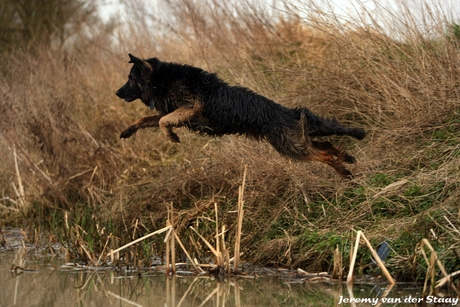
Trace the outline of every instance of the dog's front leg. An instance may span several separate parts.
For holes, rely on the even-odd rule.
[[[173,127],[180,127],[185,125],[201,112],[201,108],[197,108],[194,106],[187,106],[185,107],[181,107],[170,113],[161,118],[159,122],[159,126],[163,131],[167,139],[173,142],[179,142],[179,137],[172,130]]]
[[[143,117],[134,123],[124,130],[122,132],[120,135],[121,139],[130,137],[140,129],[151,127],[159,127],[159,122],[162,117],[159,115],[154,115],[156,116],[151,116]]]

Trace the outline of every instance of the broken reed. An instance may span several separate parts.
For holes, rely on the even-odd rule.
[[[226,228],[223,224],[219,233],[219,211],[217,203],[214,203],[215,223],[215,247],[192,227],[190,227],[206,245],[214,256],[215,264],[199,264],[197,260],[191,257],[174,228],[176,222],[173,203],[167,206],[167,214],[166,227],[141,237],[107,253],[109,242],[113,243],[114,233],[107,234],[105,228],[101,228],[96,224],[94,235],[99,237],[106,236],[106,241],[98,258],[94,252],[94,246],[84,240],[84,236],[88,234],[80,225],[69,226],[68,213],[64,214],[64,225],[68,232],[67,237],[72,237],[81,257],[96,267],[106,262],[109,256],[113,265],[120,262],[119,252],[152,236],[167,232],[164,241],[166,248],[165,261],[167,274],[176,274],[176,257],[175,243],[177,242],[187,257],[191,265],[201,274],[207,273],[202,268],[208,268],[210,273],[229,276],[232,272],[231,265],[233,261],[233,273],[238,274],[239,270],[241,237],[244,212],[244,195],[247,173],[247,165],[245,165],[242,181],[239,191],[237,209],[237,220],[234,251],[234,257],[230,258],[225,239]],[[423,295],[426,296],[428,280],[431,280],[430,295],[442,286],[447,283],[449,288],[459,292],[453,285],[452,278],[460,273],[459,271],[448,274],[440,261],[436,252],[427,239],[423,239],[419,245],[419,250],[428,266],[424,286]],[[357,231],[355,242],[351,241],[350,265],[346,284],[353,284],[353,273],[359,247],[362,239],[389,282],[393,285],[395,282],[371,244],[362,231]],[[344,272],[340,250],[338,245],[334,252],[334,267],[331,277],[333,279],[342,279]],[[132,266],[141,266],[139,255],[131,251],[132,259]],[[435,276],[435,268],[437,264],[444,277],[436,283]],[[129,268],[129,252],[125,252],[125,262]],[[425,247],[429,249],[431,253],[429,261],[425,251]],[[136,220],[132,237],[135,237],[138,221]],[[39,237],[35,230],[35,239],[37,243]],[[70,251],[66,250],[67,259]],[[195,242],[191,237],[189,242]],[[28,235],[24,232],[26,239]]]
[[[394,284],[395,282],[378,255],[375,251],[370,243],[367,239],[362,231],[358,231],[357,234],[355,245],[351,259],[349,273],[347,279],[347,283],[352,283],[353,281],[353,275],[354,267],[360,242],[360,238],[362,237],[371,253],[377,263],[381,269],[384,273],[386,277],[391,284]]]
[[[428,240],[424,237],[421,241],[415,255],[422,254],[427,266],[422,297],[426,297],[435,294],[443,285],[448,284],[448,289],[455,292],[458,297],[460,294],[460,289],[457,289],[453,283],[453,277],[460,274],[460,270],[452,273],[448,274],[440,260],[436,252]],[[380,258],[378,254],[374,249],[371,244],[362,231],[358,231],[357,234],[355,243],[351,242],[351,248],[349,272],[346,281],[348,285],[353,285],[353,280],[354,268],[358,250],[362,237],[362,239],[371,253],[373,258],[380,268],[391,285],[390,289],[396,282],[386,268],[383,262]],[[338,246],[334,252],[334,266],[331,278],[334,279],[342,279],[343,268],[342,267],[342,258]],[[443,276],[440,280],[436,281],[435,275],[435,269],[437,265]],[[428,259],[425,250],[425,246],[430,252],[430,258]],[[429,293],[427,293],[428,280],[431,284]]]
[[[425,279],[423,292],[422,296],[425,297],[434,294],[436,295],[436,291],[442,286],[446,283],[448,283],[448,288],[453,289],[458,296],[460,293],[453,284],[452,279],[454,276],[460,274],[460,270],[450,274],[447,273],[443,265],[439,259],[437,253],[426,238],[423,238],[420,244],[420,252],[423,256],[428,267],[426,277]],[[437,265],[444,277],[437,282],[436,283],[435,276],[435,269],[436,265]],[[428,280],[431,280],[431,285],[429,294],[426,293]],[[426,246],[431,252],[430,256],[430,260],[428,260],[425,250]]]
[[[213,254],[216,260],[216,265],[211,266],[212,270],[220,275],[231,274],[231,262],[233,262],[233,273],[237,275],[239,271],[240,255],[240,250],[243,218],[244,212],[243,208],[244,204],[244,193],[247,171],[247,163],[244,169],[242,185],[239,187],[237,225],[234,252],[234,257],[230,259],[228,250],[226,247],[225,236],[226,228],[223,224],[221,234],[219,232],[218,208],[217,203],[214,204],[216,220],[215,219],[216,225],[215,248],[200,234],[192,227],[190,227],[202,240],[208,247]]]
[[[69,218],[66,211],[63,226],[68,232],[67,237],[71,238],[82,259],[96,267],[107,262],[109,256],[112,264],[119,265],[119,252],[152,236],[167,232],[164,241],[166,245],[166,273],[174,275],[176,271],[176,258],[175,243],[177,242],[189,260],[190,264],[201,274],[206,274],[204,268],[208,268],[211,274],[232,275],[231,265],[233,261],[233,274],[239,274],[240,250],[244,209],[244,194],[247,172],[247,165],[245,165],[242,181],[239,191],[237,209],[237,220],[234,251],[236,256],[230,258],[225,239],[226,228],[223,224],[219,233],[219,211],[217,203],[214,203],[215,223],[215,247],[192,227],[190,227],[208,247],[214,256],[215,264],[201,264],[191,257],[174,228],[176,222],[173,203],[167,206],[167,216],[166,227],[146,235],[109,252],[108,244],[114,240],[113,232],[108,234],[105,228],[95,225],[95,229],[91,234],[84,230],[81,226],[76,224],[69,226]],[[459,291],[454,286],[452,280],[460,271],[448,274],[428,240],[424,238],[419,245],[419,250],[428,266],[424,285],[423,296],[427,296],[427,287],[429,279],[431,283],[429,296],[447,283],[449,289],[453,289],[458,295]],[[350,265],[346,284],[353,285],[354,268],[360,243],[362,239],[392,286],[395,282],[371,244],[362,231],[357,231],[355,243],[351,242]],[[334,267],[331,277],[333,279],[342,279],[344,272],[340,250],[338,245],[334,252]],[[84,240],[87,234],[99,237],[107,237],[98,258],[94,251],[94,238],[92,244]],[[141,268],[140,255],[131,250],[130,252],[125,252],[125,265]],[[444,277],[436,282],[435,277],[435,268],[437,264]],[[36,245],[38,244],[40,230],[35,230],[35,234],[30,236],[35,238]],[[136,220],[132,237],[134,239],[139,220]],[[430,259],[426,256],[425,247],[431,252]],[[66,258],[70,258],[70,251],[66,248]],[[195,242],[191,237],[189,242]],[[27,241],[27,234],[23,232]],[[54,250],[49,249],[53,255]]]
[[[242,229],[242,224],[244,212],[243,208],[244,204],[244,192],[247,170],[247,163],[245,166],[242,185],[241,185],[239,189],[238,208],[238,214],[237,218],[238,218],[237,230],[235,246],[234,267],[234,273],[238,272],[239,265],[240,259],[240,248]]]
[[[220,275],[231,274],[231,264],[233,261],[233,273],[237,274],[239,272],[240,254],[240,249],[243,218],[244,212],[243,208],[244,204],[244,190],[247,172],[247,165],[245,165],[242,184],[239,189],[237,224],[237,228],[235,242],[235,256],[231,258],[225,242],[225,236],[226,228],[223,224],[222,230],[219,234],[219,229],[218,208],[217,203],[214,203],[216,229],[215,232],[215,247],[191,226],[190,229],[194,231],[210,250],[214,256],[215,264],[199,264],[197,260],[192,258],[177,234],[174,228],[175,224],[173,202],[168,208],[166,227],[135,240],[115,250],[111,251],[108,255],[114,261],[113,257],[126,248],[150,237],[167,231],[164,241],[166,245],[166,251],[165,258],[167,274],[175,274],[176,270],[175,245],[176,240],[190,262],[200,273],[204,273],[203,267],[210,268],[211,271]],[[190,241],[195,242],[192,238]]]
[[[87,232],[78,225],[69,227],[67,215],[65,215],[65,224],[73,239],[81,257],[96,267],[106,263],[109,257],[113,265],[120,265],[119,252],[152,236],[167,232],[164,241],[166,245],[166,274],[176,274],[175,244],[176,240],[189,260],[199,274],[207,274],[203,268],[207,268],[209,273],[223,276],[232,274],[231,265],[233,261],[233,274],[239,274],[238,262],[242,231],[244,190],[247,170],[247,166],[245,166],[238,204],[237,228],[235,240],[235,257],[230,258],[225,239],[226,228],[224,224],[219,233],[218,205],[214,202],[215,224],[215,247],[192,227],[190,227],[208,247],[214,256],[215,264],[199,264],[197,260],[192,258],[174,229],[175,215],[172,202],[168,207],[168,217],[164,228],[153,232],[111,251],[107,253],[109,243],[113,241],[114,237],[112,233],[106,235],[104,228],[96,227],[95,235],[100,237],[105,235],[106,240],[102,250],[97,258],[92,245],[85,241],[84,236]],[[420,243],[416,254],[422,254],[427,266],[426,276],[424,285],[423,296],[431,295],[447,283],[449,288],[459,295],[459,291],[453,284],[453,277],[460,274],[460,270],[452,273],[448,274],[434,249],[425,237]],[[357,231],[355,242],[351,241],[350,263],[347,281],[347,285],[352,286],[355,262],[361,241],[363,241],[391,285],[396,283],[362,231]],[[330,279],[342,279],[344,268],[342,264],[342,256],[337,245],[334,254],[334,268]],[[125,252],[125,265],[141,268],[140,256],[132,251],[130,260],[130,252]],[[39,245],[40,236],[37,231],[29,236],[23,231],[26,242],[29,238],[35,238],[35,244]],[[437,265],[444,277],[436,282],[435,269]],[[66,257],[70,263],[69,249],[65,249]],[[426,253],[425,247],[431,252],[429,260]],[[430,292],[427,293],[428,280],[431,284]],[[53,242],[53,237],[49,236],[48,241]],[[50,248],[50,252],[54,255],[54,251]],[[392,286],[385,292],[387,293],[391,290]]]

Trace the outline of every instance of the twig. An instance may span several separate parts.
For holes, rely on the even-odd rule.
[[[170,212],[170,216],[171,222],[170,222],[173,227],[171,230],[173,234],[171,237],[171,258],[172,274],[175,274],[176,270],[175,247],[175,241],[174,218],[174,210],[172,201],[171,203]]]
[[[457,271],[448,275],[448,276],[441,279],[437,282],[436,288],[440,288],[442,286],[447,282],[448,282],[448,279],[459,274],[460,274],[460,270],[458,271]]]
[[[426,238],[423,238],[421,242],[420,249],[421,247],[421,252],[426,262],[430,269],[430,265],[431,261],[428,261],[428,259],[425,252],[423,247],[426,246],[430,249],[431,252],[434,257],[436,263],[440,269],[446,280],[446,281],[443,283],[448,282],[450,287],[454,289],[457,293],[458,295],[458,290],[454,287],[452,287],[451,282],[451,275],[448,275],[444,267],[440,261],[435,250],[434,249]]]
[[[203,241],[208,247],[215,256],[216,257],[218,257],[217,251],[214,248],[207,240],[203,237],[191,226],[190,227]]]
[[[13,183],[13,187],[18,195],[17,195],[23,208],[26,206],[25,199],[25,195],[19,170],[17,159],[16,149],[15,146],[13,150],[14,156],[15,168],[17,176],[18,182],[18,190],[20,191],[17,191]]]
[[[166,227],[144,236],[125,245],[109,253],[108,256],[110,256],[120,251],[145,239],[154,235],[162,233],[172,228],[172,226],[166,226]]]
[[[171,229],[170,229],[165,237],[164,241],[166,244],[166,255],[165,253],[166,261],[166,265],[167,269],[166,270],[166,274],[169,275],[170,261],[171,260],[170,255],[170,244],[171,242],[169,238],[173,231],[173,229],[170,222],[170,210],[168,206],[167,211],[167,219],[166,224],[167,226],[171,226]]]
[[[242,223],[244,211],[243,209],[244,201],[244,192],[247,170],[247,163],[244,170],[242,186],[239,187],[238,211],[238,219],[237,230],[235,246],[234,267],[234,272],[238,272],[239,262],[240,258],[240,244],[242,227]]]
[[[195,268],[199,269],[201,272],[205,272],[198,266],[197,266],[185,248],[183,244],[177,234],[174,231],[174,235],[181,248],[182,248],[187,257]]]
[[[360,237],[362,233],[361,231],[358,231],[356,239],[355,244],[354,250],[350,265],[349,273],[347,279],[347,284],[352,282],[353,278],[353,272],[357,254],[360,240]]]
[[[219,237],[219,233],[218,226],[219,225],[218,220],[218,210],[217,203],[214,203],[215,207],[216,221],[216,243],[217,259],[217,264],[221,267],[223,267],[224,266],[222,254],[220,251]]]
[[[375,260],[391,284],[395,284],[395,282],[394,280],[386,268],[384,264],[381,260],[379,256],[375,251],[368,240],[363,233],[361,234],[367,246],[371,252]]]
[[[111,239],[112,235],[112,232],[107,238],[107,240],[101,253],[97,261],[96,266],[97,267],[100,261],[107,246],[110,239]]]

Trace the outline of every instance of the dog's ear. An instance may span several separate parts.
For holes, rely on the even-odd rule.
[[[129,63],[132,63],[138,67],[143,71],[150,73],[153,71],[153,68],[151,64],[144,60],[140,59],[136,57],[131,54],[129,54],[130,59]]]

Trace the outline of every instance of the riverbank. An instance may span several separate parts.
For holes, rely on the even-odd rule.
[[[348,287],[341,283],[326,280],[323,274],[306,278],[304,274],[288,270],[248,266],[247,274],[232,278],[218,279],[182,268],[178,270],[175,276],[168,277],[161,263],[148,267],[130,269],[126,267],[121,268],[106,264],[96,267],[92,265],[84,265],[74,259],[70,261],[60,256],[59,247],[56,243],[51,251],[44,237],[39,246],[28,243],[23,231],[19,229],[6,228],[4,231],[6,244],[0,248],[0,285],[5,293],[0,299],[0,304],[5,306],[14,305],[24,306],[46,304],[51,306],[66,304],[106,304],[108,300],[113,304],[141,306],[205,306],[257,306],[261,305],[268,306],[296,305],[309,306],[343,306],[352,302],[361,306],[391,306],[398,302],[398,306],[411,306],[411,300],[424,300],[421,296],[422,286],[411,283],[399,283],[392,285],[368,276],[358,280],[352,285]],[[446,293],[438,292],[436,298],[446,301],[449,297]]]
[[[173,204],[175,229],[190,255],[205,264],[212,255],[194,229],[215,247],[216,229],[226,228],[225,236],[231,253],[236,241],[238,196],[247,164],[241,243],[242,260],[259,265],[317,272],[332,272],[337,248],[342,259],[349,259],[357,230],[363,231],[377,250],[385,241],[392,248],[385,263],[396,280],[425,280],[428,266],[420,251],[421,239],[428,238],[448,273],[458,272],[460,260],[459,164],[460,142],[460,37],[458,25],[437,3],[426,3],[434,9],[425,13],[425,24],[414,23],[416,12],[403,5],[399,10],[408,13],[400,18],[385,9],[377,16],[363,7],[363,14],[370,19],[352,18],[345,20],[321,7],[293,7],[277,19],[254,6],[236,5],[232,14],[216,2],[209,6],[178,0],[165,3],[169,23],[152,15],[138,16],[142,8],[126,7],[130,27],[96,22],[91,27],[67,21],[72,33],[53,33],[40,44],[25,35],[23,44],[1,50],[1,121],[0,153],[5,162],[0,166],[0,214],[3,224],[23,227],[30,237],[43,231],[67,248],[70,256],[89,262],[103,254],[166,226],[168,207]],[[323,164],[294,162],[280,156],[265,142],[256,142],[234,135],[217,139],[201,137],[184,129],[176,129],[182,142],[175,144],[166,141],[160,129],[142,130],[128,140],[119,140],[120,132],[139,117],[157,114],[136,101],[128,104],[115,97],[116,90],[125,83],[130,66],[128,52],[144,58],[155,56],[162,60],[191,64],[215,73],[230,84],[244,86],[287,107],[307,107],[321,116],[334,117],[346,126],[366,129],[367,137],[360,143],[346,137],[323,138],[338,146],[342,144],[359,161],[349,169],[356,175],[354,180],[344,180]],[[131,265],[146,265],[152,254],[165,255],[164,239],[154,237],[125,251]],[[355,269],[358,274],[380,274],[366,249],[359,249]],[[178,248],[177,259],[185,257]],[[82,24],[93,19],[84,17]]]

